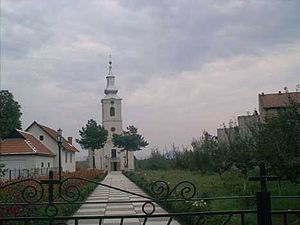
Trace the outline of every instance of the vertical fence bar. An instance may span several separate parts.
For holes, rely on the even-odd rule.
[[[267,176],[266,168],[265,163],[261,162],[259,166],[260,170],[260,176],[256,177],[250,177],[249,180],[252,181],[260,181],[260,187],[261,189],[259,193],[258,191],[256,195],[257,203],[257,217],[258,225],[272,225],[272,221],[271,204],[270,192],[267,191],[267,181],[273,181],[278,179],[278,177],[271,176]]]
[[[258,224],[261,225],[272,225],[272,221],[271,208],[270,194],[269,192],[265,193],[261,192],[258,192],[257,195],[257,208]]]
[[[245,225],[245,217],[244,213],[241,213],[241,225]]]
[[[286,213],[284,215],[283,213],[284,225],[288,225],[288,217]]]

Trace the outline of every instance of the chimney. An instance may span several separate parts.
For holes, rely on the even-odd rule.
[[[68,143],[72,145],[72,137],[68,137]]]

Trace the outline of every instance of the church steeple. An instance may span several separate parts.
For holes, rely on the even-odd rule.
[[[119,99],[119,96],[117,94],[118,90],[116,86],[115,85],[115,77],[112,72],[112,62],[111,57],[110,55],[109,66],[109,71],[107,77],[106,75],[107,82],[107,86],[105,90],[104,89],[105,96],[106,94],[105,98],[115,98]]]

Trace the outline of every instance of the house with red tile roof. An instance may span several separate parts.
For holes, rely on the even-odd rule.
[[[0,162],[5,164],[5,168],[12,170],[17,169],[25,170],[51,168],[57,169],[59,166],[59,150],[57,142],[57,132],[51,128],[40,124],[35,121],[24,131],[16,129],[6,138],[1,142],[0,149]],[[67,141],[64,137],[63,139],[61,151],[61,163],[63,171],[75,171],[75,153],[79,151],[73,146],[71,137],[68,137]]]
[[[1,142],[0,149],[1,163],[4,163],[6,168],[13,170],[16,169],[21,169],[46,168],[50,168],[54,167],[54,161],[56,154],[43,144],[30,133],[16,129],[5,139]]]
[[[57,131],[47,126],[38,123],[38,122],[34,121],[25,131],[29,132],[44,145],[48,147],[53,153],[57,155],[58,156],[54,158],[54,167],[59,167],[59,161],[58,157],[59,153],[59,150],[57,142]],[[75,171],[75,153],[80,151],[78,149],[74,147],[72,141],[72,137],[68,137],[68,139],[63,138],[61,153],[61,160],[62,170],[65,171]]]

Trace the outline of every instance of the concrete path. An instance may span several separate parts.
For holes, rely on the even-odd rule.
[[[144,215],[142,208],[143,203],[131,203],[119,203],[97,204],[83,204],[80,208],[76,213],[75,216],[88,216],[111,215],[138,215],[136,214]],[[112,189],[106,188],[102,186],[97,186],[93,193],[89,197],[86,202],[111,201],[128,201],[147,200],[147,199],[122,192]],[[106,177],[102,183],[128,191],[146,196],[147,196],[144,192],[120,172],[110,172]],[[146,225],[167,225],[168,218],[152,218],[148,219]],[[132,219],[126,219],[123,221],[123,225],[142,225],[144,220],[142,219],[134,218]],[[102,221],[103,225],[120,225],[120,219],[109,219]],[[80,224],[93,225],[99,225],[99,220],[83,220],[78,223]],[[167,212],[156,204],[155,203],[156,208],[154,214],[165,213]],[[170,225],[180,225],[177,221],[173,221]],[[151,210],[151,207],[147,208],[146,206],[146,210]],[[75,223],[71,222],[70,225]]]

